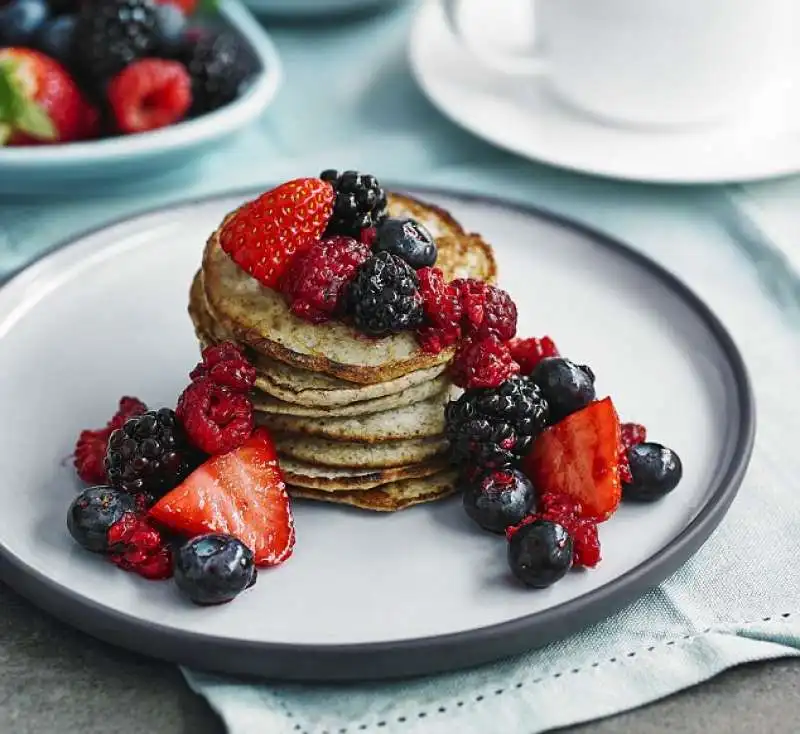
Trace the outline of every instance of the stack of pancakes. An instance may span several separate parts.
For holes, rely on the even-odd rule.
[[[434,355],[421,352],[413,333],[406,332],[379,339],[367,338],[342,321],[314,325],[292,315],[280,293],[264,287],[235,264],[219,246],[218,230],[208,239],[201,268],[191,285],[189,311],[201,347],[227,340],[237,341],[258,370],[254,400],[258,424],[269,427],[275,438],[281,465],[292,496],[351,505],[371,510],[390,511],[447,496],[454,491],[455,473],[445,460],[444,407],[453,390],[446,370],[453,350]],[[496,269],[491,249],[479,236],[467,234],[448,213],[405,196],[389,194],[389,216],[412,217],[426,226],[436,239],[439,251],[437,263],[447,278],[472,277],[493,281]]]

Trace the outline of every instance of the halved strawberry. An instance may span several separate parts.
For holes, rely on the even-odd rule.
[[[223,225],[219,238],[222,248],[240,267],[267,287],[276,288],[295,256],[306,251],[322,237],[332,213],[335,196],[332,185],[319,179],[307,178],[289,181],[245,204]]]
[[[257,429],[243,445],[231,452],[213,457],[198,468],[181,484],[158,501],[150,510],[150,517],[178,534],[191,537],[211,532],[233,535],[254,551],[256,565],[269,566],[280,564],[291,555],[295,540],[295,532],[291,504],[283,480],[272,439],[266,429]]]
[[[532,450],[523,462],[523,468],[540,493],[566,493],[581,503],[583,516],[608,519],[617,508],[621,497],[621,485],[619,461],[619,448],[621,444],[620,423],[611,398],[594,402],[544,431],[536,440]]]

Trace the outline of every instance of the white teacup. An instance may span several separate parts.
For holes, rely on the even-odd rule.
[[[478,28],[464,34],[460,20],[462,3],[475,0],[441,0],[452,28],[480,58],[504,72],[544,75],[555,93],[570,105],[606,120],[634,125],[671,126],[718,122],[742,112],[779,78],[786,78],[797,59],[791,48],[800,42],[797,30],[797,0],[535,0],[535,26],[543,47],[524,57],[511,57],[498,50],[487,51],[477,40]],[[496,8],[486,3],[487,12],[498,12]]]

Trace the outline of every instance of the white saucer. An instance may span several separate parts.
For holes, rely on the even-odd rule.
[[[703,127],[681,132],[609,126],[564,106],[548,92],[544,79],[505,76],[480,64],[450,32],[438,2],[425,2],[414,23],[410,41],[410,65],[423,91],[447,117],[475,135],[529,159],[600,176],[649,182],[697,184],[754,180],[787,175],[800,171],[800,100],[783,94],[780,110],[774,103],[768,109],[754,100],[744,116],[726,126]],[[497,0],[472,0],[463,19],[466,33],[486,40],[487,48],[509,43],[508,38],[519,34],[517,28],[503,27],[503,15],[497,8]]]

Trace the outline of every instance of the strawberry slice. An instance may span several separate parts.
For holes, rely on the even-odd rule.
[[[181,484],[158,501],[150,510],[150,516],[160,524],[184,536],[191,537],[211,532],[233,535],[254,551],[256,565],[267,566],[278,565],[291,555],[295,540],[295,532],[291,504],[283,480],[272,439],[266,429],[257,429],[243,445],[231,452],[213,457],[197,469]]]
[[[581,503],[583,516],[608,519],[617,508],[621,497],[621,485],[619,461],[619,449],[621,445],[620,423],[611,398],[593,402],[583,409],[570,415],[541,434],[523,463],[524,470],[540,493],[566,493]]]
[[[319,179],[307,178],[289,181],[245,204],[223,225],[219,238],[222,248],[240,267],[267,287],[276,288],[294,258],[307,250],[322,237],[332,213],[335,195],[331,185]]]

